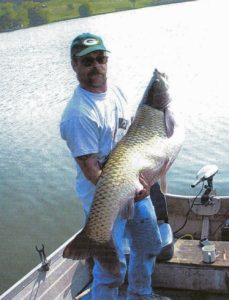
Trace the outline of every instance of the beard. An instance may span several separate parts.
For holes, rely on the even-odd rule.
[[[95,68],[94,67],[91,71],[86,74],[84,74],[78,73],[77,77],[80,83],[84,85],[84,86],[93,87],[95,88],[103,86],[106,82],[107,81],[106,72],[100,71]]]

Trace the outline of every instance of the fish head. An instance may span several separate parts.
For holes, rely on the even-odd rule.
[[[156,109],[161,110],[168,108],[170,101],[171,103],[171,98],[169,92],[169,87],[167,74],[159,72],[156,68],[153,73],[153,75],[143,96],[143,98],[140,104],[140,105],[144,104]]]

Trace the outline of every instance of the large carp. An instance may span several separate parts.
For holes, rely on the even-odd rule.
[[[120,265],[117,253],[112,238],[112,230],[115,219],[123,208],[133,206],[133,200],[135,195],[142,187],[139,181],[140,176],[144,178],[151,186],[162,177],[163,178],[176,157],[181,147],[183,136],[170,110],[170,105],[171,99],[168,89],[167,76],[155,69],[151,80],[138,107],[135,118],[128,131],[111,153],[104,167],[96,188],[96,192],[86,224],[82,231],[64,248],[63,258],[82,259],[92,256],[96,257],[104,267],[114,273],[119,272]],[[161,181],[162,186],[164,181]]]

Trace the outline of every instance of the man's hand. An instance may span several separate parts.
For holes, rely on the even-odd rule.
[[[136,192],[134,200],[136,202],[145,198],[150,195],[150,191],[151,185],[146,181],[145,177],[141,174],[140,173],[139,180],[143,187],[143,189],[138,192]]]

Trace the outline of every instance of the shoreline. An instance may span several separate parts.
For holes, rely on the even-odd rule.
[[[95,13],[92,12],[90,15],[82,16],[68,17],[57,19],[59,20],[48,21],[41,24],[30,26],[28,26],[18,25],[12,28],[9,28],[1,30],[1,23],[0,25],[0,33],[7,33],[16,31],[40,26],[54,23],[58,22],[71,20],[78,19],[95,16],[99,16],[100,15],[113,13],[140,9],[150,7],[156,6],[173,4],[177,4],[185,2],[198,1],[196,0],[155,0],[155,3],[151,3],[150,5],[146,5],[138,7],[123,8],[121,7],[114,10],[111,7],[110,11],[106,11]]]

